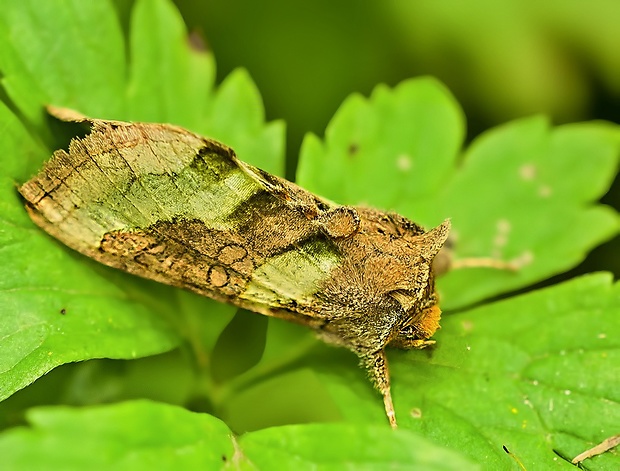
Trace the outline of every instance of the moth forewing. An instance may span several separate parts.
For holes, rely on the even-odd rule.
[[[432,265],[450,230],[449,220],[427,233],[418,225],[398,215],[361,207],[341,206],[243,162],[227,146],[174,126],[89,119],[69,110],[51,110],[60,119],[86,122],[92,127],[88,135],[71,141],[68,152],[60,149],[36,176],[19,188],[34,222],[66,245],[105,264],[147,278],[183,288],[254,311],[307,325],[326,341],[349,348],[357,354],[383,396],[389,422],[396,427],[385,348],[389,344],[402,348],[424,348],[438,327],[439,317]]]

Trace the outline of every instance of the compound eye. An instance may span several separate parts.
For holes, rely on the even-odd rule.
[[[415,338],[416,334],[416,333],[412,326],[408,325],[406,326],[405,326],[400,330],[399,335],[400,337],[410,339]]]

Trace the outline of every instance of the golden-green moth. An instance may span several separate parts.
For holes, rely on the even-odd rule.
[[[68,151],[57,150],[41,171],[19,189],[33,221],[64,244],[102,263],[150,279],[186,289],[263,314],[303,324],[314,330],[324,341],[353,350],[383,396],[386,413],[391,425],[396,427],[385,347],[423,348],[434,343],[430,338],[439,327],[440,311],[435,290],[433,264],[451,229],[449,220],[429,231],[397,214],[361,207],[339,205],[239,160],[231,148],[173,125],[120,122],[87,118],[67,109],[50,109],[60,119],[85,123],[92,129],[85,137],[72,139]]]

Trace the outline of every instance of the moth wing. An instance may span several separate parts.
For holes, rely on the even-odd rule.
[[[312,221],[327,235],[333,238],[343,238],[350,237],[360,229],[360,218],[355,208],[348,206],[342,206],[327,199],[316,195],[282,178],[270,174],[258,168],[252,166],[233,157],[237,165],[275,197],[307,219]]]
[[[341,262],[341,256],[335,245],[322,234],[318,237],[309,239],[294,245],[290,249],[267,259],[255,269],[250,280],[240,298],[259,303],[275,308],[289,309],[301,313],[306,311],[316,313],[317,294],[326,280],[330,278]]]
[[[105,264],[154,280],[191,289],[205,295],[242,305],[273,315],[272,308],[303,306],[308,303],[319,282],[330,274],[338,259],[338,254],[327,233],[326,214],[337,214],[339,206],[316,197],[293,184],[241,162],[228,147],[174,126],[88,119],[69,110],[54,110],[60,119],[90,123],[91,131],[86,136],[72,140],[68,151],[58,150],[40,173],[20,188],[32,218],[38,225],[70,247]]]

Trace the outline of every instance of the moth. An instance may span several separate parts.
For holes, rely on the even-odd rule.
[[[68,151],[58,149],[36,176],[19,188],[31,219],[40,227],[71,248],[102,263],[136,275],[186,289],[245,309],[309,326],[324,341],[353,351],[382,395],[389,424],[396,427],[385,348],[420,349],[431,345],[440,320],[433,265],[449,234],[449,220],[428,231],[400,215],[357,206],[343,206],[313,194],[292,183],[240,161],[230,147],[175,126],[91,119],[65,109],[50,109],[58,119],[88,124],[90,131],[85,137],[72,139]]]

